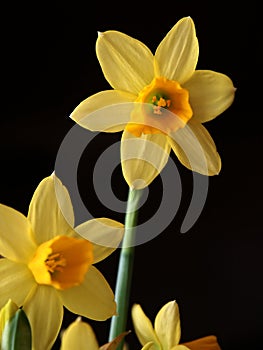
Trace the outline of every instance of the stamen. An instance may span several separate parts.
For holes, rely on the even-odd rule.
[[[158,115],[162,115],[161,107],[165,108],[169,108],[171,104],[171,100],[161,96],[159,98],[158,93],[156,97],[156,95],[153,96],[151,101],[153,105],[153,113]]]
[[[67,264],[66,260],[61,253],[54,253],[52,255],[51,253],[45,261],[45,265],[47,266],[48,271],[52,274],[56,271],[63,272],[63,266],[64,268]]]
[[[165,99],[161,97],[158,102],[157,105],[161,107],[166,107],[166,100]]]
[[[59,290],[63,290],[75,286],[80,285],[84,279],[87,272],[93,261],[93,246],[88,240],[84,239],[65,236],[56,236],[56,237],[39,245],[32,259],[28,264],[28,266],[32,273],[37,283],[43,285],[49,285]]]

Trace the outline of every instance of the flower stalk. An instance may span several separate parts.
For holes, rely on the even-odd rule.
[[[117,315],[112,317],[111,321],[109,337],[109,341],[111,341],[120,334],[126,331],[126,327],[129,305],[130,292],[132,277],[134,259],[136,238],[136,229],[138,213],[139,203],[143,190],[138,190],[130,188],[129,189],[125,219],[125,231],[120,254],[117,276],[115,292],[115,298],[117,305]],[[119,344],[118,350],[121,350],[123,345],[123,341]]]

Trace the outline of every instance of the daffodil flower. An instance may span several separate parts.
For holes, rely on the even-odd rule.
[[[116,350],[120,342],[129,332],[125,332],[120,335],[114,339],[110,342],[100,347],[98,341],[94,332],[91,326],[86,322],[82,321],[81,317],[79,317],[67,327],[69,328],[62,331],[61,344],[60,350],[70,350],[74,349],[83,350]]]
[[[96,320],[106,320],[116,313],[116,305],[113,292],[104,277],[93,264],[103,260],[117,248],[101,246],[84,238],[86,234],[111,237],[116,244],[121,241],[123,234],[123,225],[116,221],[104,218],[89,220],[74,228],[74,214],[69,194],[56,175],[53,174],[40,182],[31,200],[27,217],[21,213],[5,205],[0,204],[0,253],[4,258],[0,259],[0,277],[1,281],[0,302],[0,308],[10,299],[19,306],[22,306],[29,320],[32,329],[33,349],[42,350],[50,349],[57,336],[62,323],[63,315],[63,305],[72,312]]]
[[[96,44],[96,51],[98,59],[105,77],[113,89],[99,92],[82,101],[71,113],[71,118],[83,127],[93,131],[117,132],[122,130],[121,155],[123,174],[130,187],[142,188],[150,184],[166,164],[172,149],[182,164],[193,171],[209,176],[218,174],[221,169],[221,160],[213,140],[203,123],[210,121],[226,110],[233,103],[235,89],[230,78],[224,74],[209,70],[196,70],[199,52],[199,45],[196,35],[194,21],[189,17],[185,17],[177,22],[160,43],[154,54],[141,42],[123,33],[116,31],[107,31],[99,34]]]
[[[143,347],[143,350],[192,350],[221,350],[218,344],[215,336],[210,336],[189,342],[190,343],[179,344],[181,336],[180,318],[178,304],[174,301],[170,301],[161,308],[157,314],[154,323],[154,327],[150,319],[145,314],[139,304],[134,304],[132,307],[132,319],[136,335],[137,335],[138,339]]]

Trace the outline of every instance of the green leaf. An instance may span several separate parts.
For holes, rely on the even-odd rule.
[[[2,338],[1,350],[31,350],[32,346],[32,342],[31,331],[30,325],[26,315],[22,309],[18,309],[14,316],[14,317],[9,320],[6,324],[3,331]]]

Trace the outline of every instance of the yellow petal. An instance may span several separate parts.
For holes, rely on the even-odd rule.
[[[80,103],[73,111],[70,116],[73,120],[83,127],[92,131],[115,132],[122,131],[130,118],[130,112],[132,105],[128,103],[135,101],[137,96],[127,92],[114,90],[109,90],[100,92],[89,97]]]
[[[63,306],[54,288],[47,286],[37,286],[30,294],[27,299],[24,305],[24,310],[29,320],[31,326],[32,336],[33,350],[46,350],[51,348],[57,337],[62,323],[63,315]]]
[[[145,344],[142,348],[141,350],[159,350],[160,348],[161,347],[156,347],[156,345],[152,342],[148,342],[150,343]]]
[[[169,141],[173,150],[181,163],[189,169],[196,172],[201,174],[210,176],[219,174],[221,167],[221,160],[216,148],[215,144],[212,138],[209,133],[203,125],[190,120],[187,125],[183,128],[174,133],[171,133],[170,136]]]
[[[168,350],[192,350],[184,345],[177,345],[175,346]]]
[[[62,183],[60,179],[56,176],[54,172],[50,177],[53,179],[55,188],[55,194],[59,205],[60,211],[61,209],[62,214],[66,220],[66,221],[70,226],[71,229],[74,225],[74,213],[73,208],[68,190],[67,189]]]
[[[30,291],[36,284],[32,274],[26,265],[10,261],[6,259],[0,259],[0,279],[1,283],[0,304],[0,309],[10,298],[19,307],[23,304],[24,300]]]
[[[220,114],[226,110],[233,102],[235,93],[235,89],[231,80],[229,77],[223,74],[212,71],[204,70],[197,70],[188,81],[184,84],[184,88],[189,91],[189,98],[190,104],[193,110],[193,118],[197,121],[201,123],[206,122],[213,119]]]
[[[114,295],[109,285],[106,280],[100,272],[93,266],[91,266],[86,274],[84,282],[79,286],[68,289],[63,291],[58,291],[63,301],[64,306],[72,312],[91,319],[98,320],[102,321],[108,319],[116,313],[116,304],[114,300]]]
[[[218,343],[217,340],[216,336],[211,335],[211,336],[202,337],[202,338],[192,341],[184,343],[185,346],[192,350],[221,350],[221,348]]]
[[[139,137],[134,136],[133,134],[126,130],[124,130],[121,143],[121,161],[123,174],[126,181],[131,188],[140,189],[144,188],[150,184],[162,170],[166,164],[169,158],[170,150],[171,149],[166,135],[162,134],[143,134]]]
[[[30,223],[24,215],[10,207],[0,204],[0,254],[5,257],[11,260],[19,262],[27,262],[31,257],[36,249],[36,245],[33,239],[32,231]]]
[[[168,79],[177,81],[181,84],[188,80],[195,70],[198,59],[199,50],[198,41],[196,36],[194,22],[190,17],[185,17],[178,21],[172,29],[168,33],[159,45],[156,51],[155,56],[159,69],[159,75],[167,78]]]
[[[45,178],[41,181],[34,193],[29,207],[28,218],[31,222],[37,243],[40,244],[53,238],[58,235],[65,235],[72,231],[74,214],[70,198],[66,189],[58,178],[54,175]]]
[[[153,61],[153,55],[149,49],[141,42],[123,33],[116,31],[107,31],[99,34],[96,44],[96,53],[105,77],[113,88],[118,90],[127,91],[137,95],[142,88],[150,83],[154,76]]]
[[[92,242],[93,246],[93,250],[94,264],[104,259],[114,251],[119,245],[123,237],[124,231],[124,225],[114,220],[106,218],[99,218],[97,219],[93,219],[83,223],[76,227],[75,230],[80,236]]]
[[[99,346],[94,332],[91,326],[87,322],[82,322],[80,316],[75,322],[71,323],[67,329],[63,331],[61,341],[61,346],[60,350],[71,350],[75,349],[80,350],[98,350]]]
[[[180,320],[178,304],[174,301],[170,301],[163,306],[158,313],[155,319],[154,326],[157,335],[159,340],[162,345],[163,350],[169,350],[173,347],[179,344],[181,333]]]
[[[155,346],[156,347],[152,349],[161,349],[161,347],[158,339],[153,328],[152,324],[150,320],[145,314],[139,304],[134,304],[132,307],[131,311],[132,321],[134,326],[135,332],[141,344],[142,345],[146,345],[147,343],[151,343],[153,342]],[[150,349],[150,346],[149,348],[146,349]]]

